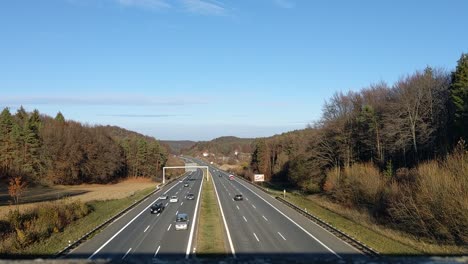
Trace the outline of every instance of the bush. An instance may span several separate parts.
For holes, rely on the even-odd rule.
[[[74,221],[87,215],[91,210],[87,204],[77,201],[67,203],[63,202],[52,202],[41,205],[27,212],[21,213],[16,210],[10,211],[7,217],[7,221],[0,221],[0,226],[3,232],[1,237],[3,242],[0,243],[0,253],[5,254],[9,254],[17,252],[21,249],[39,241],[46,239],[54,232],[60,232],[68,225]]]

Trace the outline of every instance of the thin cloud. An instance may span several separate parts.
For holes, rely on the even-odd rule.
[[[274,0],[275,4],[280,7],[286,9],[290,9],[295,7],[295,3],[289,0]]]
[[[227,11],[225,7],[223,7],[221,3],[217,1],[197,0],[182,0],[182,3],[186,11],[197,14],[203,15],[207,15],[222,16],[226,15]]]
[[[186,115],[168,114],[101,114],[97,116],[116,117],[122,117],[129,118],[127,117],[148,118],[158,118],[177,117],[181,117],[188,116],[190,115]]]
[[[23,96],[4,96],[0,98],[0,104],[5,105],[157,105],[174,106],[189,105],[206,104],[208,103],[207,99],[203,99],[194,97],[158,97],[136,96],[129,96],[125,95],[117,96],[94,96],[90,97],[78,96],[31,96],[27,95]]]
[[[167,0],[116,0],[116,2],[123,6],[134,7],[136,7],[148,9],[157,9],[168,8],[172,6],[165,1]]]

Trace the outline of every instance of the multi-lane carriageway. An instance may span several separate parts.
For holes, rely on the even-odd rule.
[[[214,184],[222,215],[222,221],[225,228],[225,240],[229,258],[243,259],[248,258],[266,258],[274,260],[280,258],[295,259],[307,262],[307,259],[335,261],[351,256],[360,256],[360,252],[290,208],[250,184],[240,179],[228,180],[228,174],[198,160],[194,160],[199,164],[209,166],[211,178]],[[159,259],[193,259],[196,251],[196,228],[201,187],[204,180],[202,169],[182,176],[181,181],[172,182],[115,221],[91,239],[82,244],[69,254],[67,258],[109,259],[115,262],[146,263],[151,263]],[[190,222],[188,230],[176,231],[174,227],[176,214],[181,212],[189,215]],[[161,214],[155,215],[149,213],[149,206],[157,201],[161,201],[167,206]],[[176,203],[169,203],[169,200],[158,200],[162,194],[170,196],[176,195],[180,200]],[[244,201],[233,201],[234,194],[243,194]],[[186,200],[185,196],[189,193],[195,194],[195,200]],[[184,187],[185,182],[189,182],[189,187]]]

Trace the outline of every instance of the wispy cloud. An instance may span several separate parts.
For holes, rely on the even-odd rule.
[[[117,117],[123,117],[127,118],[127,117],[146,118],[160,118],[173,117],[177,117],[190,116],[188,115],[170,114],[101,114],[98,116]]]
[[[168,8],[172,6],[165,0],[114,0],[117,2],[121,5],[126,6],[132,7],[136,7],[148,9],[155,9]]]
[[[174,106],[187,105],[206,104],[208,103],[207,99],[199,98],[190,96],[182,97],[159,97],[137,96],[120,95],[112,96],[41,96],[20,95],[16,96],[4,96],[0,97],[0,105],[157,105]]]
[[[182,4],[183,4],[185,10],[191,13],[199,14],[202,15],[206,15],[223,16],[227,14],[227,10],[220,2],[211,0],[182,0]]]
[[[295,7],[295,3],[289,0],[274,0],[275,4],[280,7],[282,8],[289,9],[290,9]]]

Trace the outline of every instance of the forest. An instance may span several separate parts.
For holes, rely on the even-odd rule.
[[[161,169],[167,161],[167,151],[156,139],[148,137],[116,127],[104,126],[89,126],[70,120],[66,120],[62,113],[58,113],[55,118],[40,114],[38,110],[29,113],[21,106],[13,115],[8,108],[4,108],[0,115],[0,180],[20,177],[24,181],[30,184],[57,184],[110,183],[126,177],[154,177],[159,176]]]
[[[321,119],[302,130],[290,132],[268,138],[257,139],[253,144],[253,152],[250,167],[245,169],[244,174],[263,173],[269,181],[296,189],[308,194],[319,194],[345,206],[367,211],[378,222],[432,241],[464,245],[468,244],[468,156],[466,143],[468,139],[468,54],[462,54],[453,72],[430,67],[404,76],[391,86],[384,82],[373,84],[358,91],[338,92],[324,104]]]

